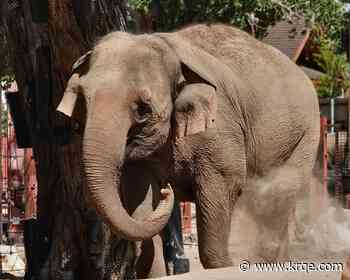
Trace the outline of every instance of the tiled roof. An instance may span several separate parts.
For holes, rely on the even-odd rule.
[[[287,20],[281,21],[272,26],[268,30],[267,34],[262,41],[275,47],[285,54],[294,61],[296,61],[300,55],[308,39],[310,34],[310,30],[307,26],[303,16],[293,17],[293,20]]]

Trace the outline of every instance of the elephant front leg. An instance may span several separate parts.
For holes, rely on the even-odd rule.
[[[231,216],[234,204],[238,196],[240,186],[236,185],[233,190],[228,190],[230,189],[224,181],[223,177],[219,175],[206,176],[201,177],[201,182],[198,187],[196,203],[198,240],[199,248],[199,254],[201,262],[204,268],[218,268],[232,266],[233,264],[229,254],[229,241],[231,225]]]
[[[200,259],[204,268],[215,268],[232,266],[232,262],[229,254],[229,240],[231,224],[231,216],[233,208],[242,188],[245,184],[246,180],[246,156],[244,142],[241,135],[236,135],[233,137],[231,133],[219,133],[215,130],[211,130],[205,132],[185,137],[177,142],[175,146],[175,168],[179,177],[189,179],[185,182],[192,186],[191,191],[194,195],[196,205],[198,241]]]

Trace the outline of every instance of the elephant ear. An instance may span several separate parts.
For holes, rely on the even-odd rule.
[[[182,137],[197,133],[202,132],[211,127],[215,126],[215,121],[217,106],[217,91],[221,85],[221,81],[222,77],[219,76],[217,69],[221,67],[228,67],[211,55],[189,43],[183,38],[175,34],[158,34],[175,52],[180,60],[181,64],[181,71],[182,75],[179,82],[180,87],[175,98],[175,111],[176,133],[177,137]]]
[[[80,89],[80,76],[86,73],[88,69],[88,64],[92,51],[89,51],[81,57],[73,64],[71,76],[68,82],[62,99],[56,110],[70,117],[71,117],[77,100]]]
[[[181,62],[181,67],[182,73],[187,83],[203,82],[211,85],[215,88],[217,88],[219,82],[219,78],[218,74],[216,70],[219,67],[223,66],[223,67],[227,66],[213,56],[190,43],[182,37],[178,35],[173,33],[165,34],[158,33],[157,36],[161,37],[175,52],[179,58]]]
[[[205,83],[194,83],[185,85],[175,101],[175,119],[176,137],[180,138],[189,135],[205,131],[209,128],[215,127],[215,122],[217,107],[216,92],[214,87]]]

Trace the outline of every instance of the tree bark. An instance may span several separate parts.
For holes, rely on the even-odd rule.
[[[105,274],[104,267],[106,263],[109,234],[106,228],[89,205],[81,161],[82,134],[84,123],[84,102],[79,102],[71,121],[56,113],[56,108],[63,94],[74,61],[91,48],[94,42],[101,36],[113,30],[126,30],[126,4],[124,0],[43,0],[37,1],[11,1],[6,14],[7,35],[10,39],[15,76],[26,107],[25,113],[27,118],[37,167],[38,187],[38,232],[39,266],[35,273],[39,279],[104,279]]]

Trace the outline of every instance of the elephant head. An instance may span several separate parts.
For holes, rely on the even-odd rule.
[[[171,188],[163,189],[163,199],[151,216],[142,221],[134,220],[123,207],[120,197],[120,178],[123,164],[127,161],[147,159],[174,139],[174,126],[178,137],[183,137],[206,129],[215,117],[215,95],[216,83],[214,70],[208,72],[206,64],[213,65],[218,62],[206,54],[201,54],[200,50],[194,50],[184,42],[180,42],[175,38],[168,39],[159,35],[135,35],[119,32],[115,32],[103,38],[88,55],[82,58],[76,65],[58,110],[69,116],[72,114],[77,94],[81,94],[85,98],[87,109],[86,122],[83,141],[83,159],[89,193],[98,211],[110,226],[114,232],[129,240],[142,240],[147,239],[158,233],[165,226],[171,213],[174,199]],[[186,133],[182,130],[186,126]]]

